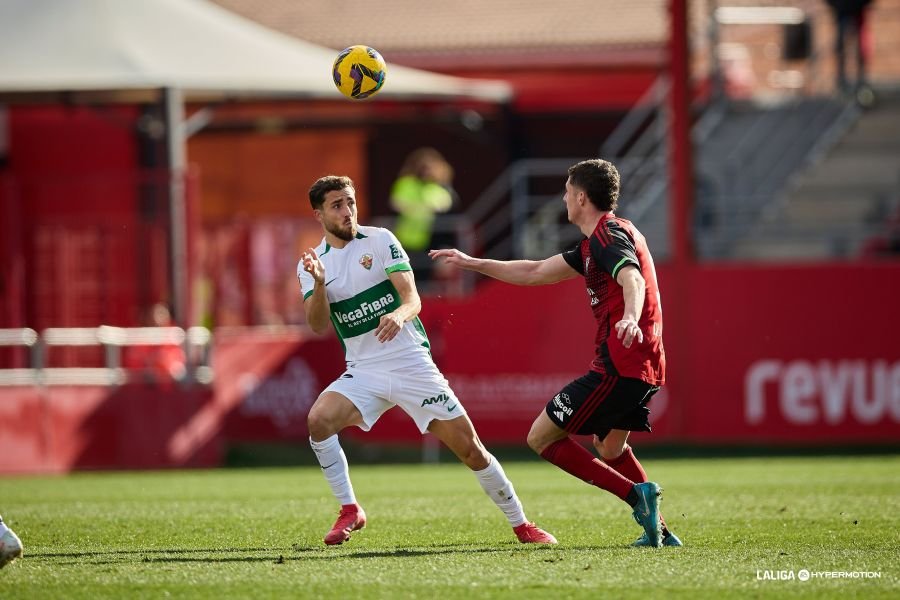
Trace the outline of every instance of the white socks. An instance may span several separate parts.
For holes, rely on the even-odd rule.
[[[490,455],[490,463],[484,470],[473,471],[481,486],[494,503],[503,511],[512,526],[516,527],[527,522],[522,505],[517,496],[512,484],[507,478],[503,469],[495,457]]]
[[[337,434],[336,434],[320,442],[313,441],[310,437],[310,445],[315,453],[327,481],[334,495],[342,505],[355,504],[356,498],[349,477],[348,461],[339,443]]]
[[[336,434],[320,442],[313,441],[310,437],[310,445],[316,456],[332,492],[341,505],[356,504],[356,499],[349,476],[348,464]],[[512,526],[516,527],[527,522],[522,506],[511,483],[496,458],[491,455],[489,465],[484,469],[474,473],[484,491],[503,512]]]

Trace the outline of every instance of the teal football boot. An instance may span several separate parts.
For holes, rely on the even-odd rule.
[[[684,543],[673,533],[669,532],[663,534],[662,543],[662,547],[682,547]],[[651,546],[646,533],[644,533],[631,545],[634,547],[647,547]]]
[[[658,484],[653,482],[635,484],[634,489],[638,496],[638,502],[633,511],[633,516],[637,523],[643,527],[648,540],[648,546],[655,547],[662,547],[662,536],[659,509],[660,496],[662,491]]]

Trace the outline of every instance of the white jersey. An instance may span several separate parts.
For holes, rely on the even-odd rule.
[[[363,367],[391,357],[393,362],[399,353],[406,353],[418,360],[426,356],[430,361],[428,338],[418,317],[406,322],[401,330],[392,341],[380,343],[374,333],[381,317],[397,308],[402,303],[399,294],[388,277],[389,272],[411,271],[408,258],[398,240],[389,230],[378,227],[359,226],[357,236],[343,248],[332,247],[323,240],[315,249],[325,268],[326,295],[330,308],[331,320],[344,348],[348,365]],[[297,272],[304,301],[313,293],[314,278],[303,269],[302,261],[298,263]]]

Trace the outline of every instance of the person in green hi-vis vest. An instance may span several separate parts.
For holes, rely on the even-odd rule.
[[[436,214],[448,212],[454,205],[455,193],[452,187],[453,168],[435,148],[425,147],[413,151],[406,159],[395,182],[392,186],[390,196],[391,206],[398,214],[394,230],[395,235],[407,251],[421,279],[427,278],[431,265],[425,253],[430,247]]]

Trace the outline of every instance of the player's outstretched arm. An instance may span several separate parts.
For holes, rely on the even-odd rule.
[[[448,264],[460,268],[474,271],[511,284],[527,286],[550,284],[575,277],[579,275],[559,254],[540,261],[524,260],[500,261],[495,260],[474,258],[456,249],[429,250],[429,255],[433,260],[442,259]]]

